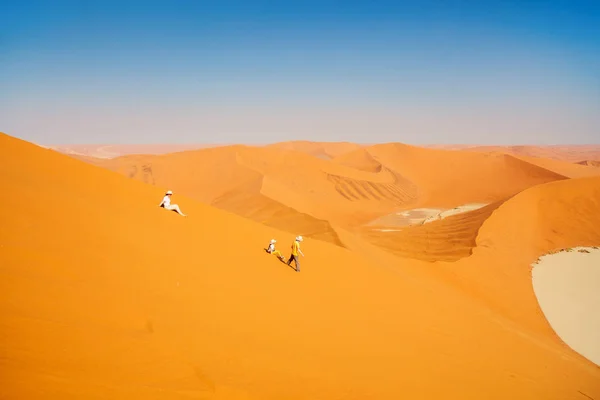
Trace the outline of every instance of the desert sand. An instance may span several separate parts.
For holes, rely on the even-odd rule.
[[[328,152],[328,158],[289,146],[228,146],[167,154],[79,159],[0,134],[0,180],[5,197],[0,216],[4,228],[0,234],[0,355],[0,398],[171,399],[434,399],[573,399],[600,398],[600,368],[560,339],[539,306],[532,282],[530,265],[540,256],[561,248],[600,245],[600,178],[593,171],[571,177],[569,168],[552,162],[552,169],[507,154],[427,149],[393,143]],[[417,208],[450,209],[475,202],[488,205],[394,232],[375,232],[366,224],[379,217]],[[278,248],[287,256],[294,236],[305,235],[301,274],[264,252],[270,238],[278,239]],[[174,200],[188,216],[184,218],[157,206],[166,189],[174,190]]]
[[[136,144],[124,145],[104,144],[66,145],[61,145],[43,146],[62,153],[79,156],[107,159],[113,158],[125,155],[140,154],[162,154],[213,147],[217,147],[220,145],[194,144],[156,144],[152,145],[148,144]]]
[[[589,160],[600,159],[600,145],[589,144],[591,145],[554,145],[538,146],[529,145],[511,146],[495,146],[473,145],[431,145],[426,147],[441,149],[454,150],[468,150],[482,152],[499,152],[519,156],[524,156],[564,161],[575,163],[585,159]]]
[[[532,270],[533,287],[542,310],[551,325],[556,332],[567,345],[593,362],[600,366],[600,343],[598,339],[600,331],[600,292],[598,288],[600,281],[600,248],[594,248],[576,247],[541,257]]]

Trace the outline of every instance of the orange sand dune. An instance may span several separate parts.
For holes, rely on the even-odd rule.
[[[465,146],[464,149],[473,151],[488,152],[498,151],[513,155],[552,159],[561,161],[572,162],[576,162],[582,159],[600,159],[600,145],[563,145],[541,146],[533,146]],[[457,149],[456,145],[454,148]]]
[[[600,167],[600,161],[592,160],[587,160],[578,162],[576,163],[578,164],[587,166]]]
[[[361,149],[349,152],[341,155],[332,160],[333,162],[344,165],[364,171],[371,172],[380,172],[382,168],[382,164],[374,159],[372,155],[365,149]]]
[[[290,141],[286,142],[274,143],[265,147],[288,150],[292,150],[312,155],[318,158],[328,160],[348,152],[359,149],[364,146],[355,143],[345,142],[321,142],[299,141]]]
[[[540,311],[534,296],[531,281],[531,263],[541,256],[559,249],[580,246],[600,246],[600,177],[592,177],[553,182],[528,189],[502,204],[482,225],[479,230],[472,256],[459,262],[446,266],[464,287],[476,294],[477,298],[488,303],[490,307],[508,316],[518,323],[540,331],[547,329],[547,323],[540,317]],[[506,294],[510,287],[510,295]]]
[[[514,156],[519,159],[569,178],[576,178],[596,176],[600,176],[600,169],[593,166],[584,165],[548,158],[544,158],[524,156]]]
[[[544,205],[546,211],[559,210],[564,200],[578,199],[572,207],[590,207],[595,179],[568,181],[535,187],[505,203],[486,221],[484,237],[496,240],[488,250],[502,255],[502,271],[483,251],[452,265],[457,275],[445,274],[441,263],[430,269],[427,264],[379,255],[371,260],[369,246],[349,237],[360,253],[317,241],[305,241],[302,273],[296,273],[262,250],[269,238],[276,237],[283,249],[293,236],[180,196],[173,197],[189,216],[185,218],[156,207],[164,190],[1,134],[0,139],[0,181],[7,196],[0,213],[4,228],[0,234],[0,352],[1,398],[170,399],[399,399],[496,399],[517,398],[561,400],[600,397],[600,369],[562,344],[554,335],[541,314],[528,312],[536,309],[534,298],[512,287],[523,288],[531,283],[507,251],[517,238],[498,238],[508,233],[527,233],[536,213],[510,229],[506,221],[522,220],[520,201],[528,204],[541,193],[558,196],[557,202]],[[467,261],[479,257],[480,276],[497,277],[497,281],[469,281]],[[571,232],[568,240],[592,239],[590,224],[579,232]],[[515,309],[489,308],[508,300],[516,302]],[[530,234],[516,248],[539,242]],[[478,291],[490,289],[489,298],[476,298]],[[577,188],[577,195],[563,191]],[[491,290],[501,283],[502,292]]]
[[[206,148],[216,147],[221,145],[197,144],[130,144],[126,145],[104,144],[87,144],[83,145],[57,145],[49,146],[48,148],[67,154],[93,157],[100,158],[112,158],[125,155],[138,154],[161,154]]]
[[[379,145],[342,154],[331,162],[297,150],[289,150],[279,145],[262,147],[232,146],[156,156],[129,156],[106,160],[85,160],[149,183],[169,187],[181,193],[258,221],[264,221],[266,217],[249,211],[244,205],[246,201],[259,206],[265,211],[272,205],[271,214],[280,214],[284,208],[295,215],[290,220],[315,219],[316,225],[309,227],[305,224],[286,225],[289,232],[321,232],[327,223],[347,228],[364,224],[376,218],[398,210],[420,206],[451,207],[472,202],[490,203],[514,194],[530,186],[567,177],[511,156],[435,150],[397,144]],[[236,198],[230,201],[222,196],[226,193]],[[251,188],[237,194],[241,187]],[[327,231],[326,236],[334,237],[333,232]],[[316,149],[325,144],[315,143]],[[299,142],[307,146],[311,142]],[[575,169],[580,166],[568,165]]]
[[[476,237],[481,226],[492,213],[503,202],[500,201],[466,213],[449,216],[445,219],[425,224],[407,227],[398,230],[380,231],[375,227],[369,226],[361,229],[361,237],[374,244],[402,257],[411,258],[427,261],[455,261],[470,255],[476,244]]]
[[[507,155],[460,151],[430,149],[394,143],[377,145],[355,152],[359,160],[363,158],[364,150],[376,161],[400,174],[419,188],[419,197],[416,206],[451,207],[473,202],[482,203],[489,203],[502,199],[538,184],[567,178],[559,174]],[[347,153],[344,157],[347,163],[351,156]]]
[[[222,196],[226,193],[239,199],[243,197],[254,204],[269,202],[277,207],[271,213],[279,213],[283,207],[300,214],[293,218],[299,219],[303,215],[318,220],[321,227],[325,219],[341,225],[361,224],[383,213],[389,212],[399,205],[412,201],[416,194],[416,188],[388,169],[374,174],[335,164],[298,151],[269,148],[255,148],[243,146],[229,146],[225,147],[157,156],[126,156],[110,160],[79,158],[83,160],[121,173],[144,182],[168,187],[178,192],[262,222],[262,216],[248,214],[248,208],[237,200],[229,201]],[[301,232],[321,231],[319,226],[306,231],[303,227]],[[291,225],[289,229],[300,229]]]

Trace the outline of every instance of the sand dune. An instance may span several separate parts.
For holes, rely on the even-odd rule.
[[[556,245],[572,241],[596,240],[597,220],[580,228],[584,212],[594,211],[596,178],[562,181],[534,187],[503,203],[480,227],[477,251],[485,238],[492,244],[451,265],[453,273],[441,263],[433,265],[391,256],[341,228],[338,232],[354,251],[315,240],[305,240],[302,272],[298,274],[262,250],[269,239],[276,236],[283,251],[294,236],[177,194],[174,199],[189,216],[184,218],[156,207],[165,187],[150,185],[1,134],[0,139],[0,181],[7,196],[0,213],[4,228],[0,234],[0,306],[1,396],[6,398],[167,399],[205,398],[210,399],[427,399],[432,398],[481,399],[532,398],[562,400],[600,397],[600,369],[557,340],[537,307],[527,270],[521,267],[522,254],[509,251],[511,247],[531,255],[551,246],[541,240],[548,236]],[[566,200],[575,200],[570,214],[545,218],[550,222],[521,239],[503,236],[527,231],[540,214],[524,216],[522,204],[540,204],[541,212],[562,211]],[[571,231],[547,236],[566,220],[572,220]],[[223,177],[239,177],[240,170],[225,170]],[[446,224],[463,213],[422,227]],[[537,201],[541,196],[558,196],[547,204]],[[468,275],[471,268],[479,266],[478,280]],[[515,309],[507,306],[508,299],[515,302]],[[502,285],[500,293],[489,285]],[[496,262],[506,264],[498,271]]]
[[[593,248],[577,247],[541,257],[533,268],[532,274],[533,280],[533,287],[544,314],[558,335],[572,348],[596,364],[600,367],[600,341],[597,336],[600,331],[600,292],[597,287],[600,282],[600,251],[598,247]]]
[[[569,162],[576,162],[585,159],[600,159],[600,145],[563,145],[535,146],[531,145],[509,146],[493,146],[471,145],[439,145],[430,147],[457,150],[467,150],[481,152],[500,152],[513,155],[550,159]]]
[[[490,203],[507,197],[535,185],[565,178],[565,176],[504,154],[491,154],[472,152],[429,149],[400,144],[385,144],[368,147],[365,151],[378,162],[396,172],[419,188],[419,198],[415,205],[419,207],[450,208],[469,203]]]
[[[588,166],[596,167],[600,167],[600,161],[592,160],[587,160],[583,161],[577,162],[577,164]]]
[[[290,150],[296,151],[311,155],[321,159],[327,160],[360,148],[363,147],[358,144],[347,142],[322,142],[300,141],[289,141],[287,142],[283,142],[267,145],[270,148]]]
[[[346,143],[316,143],[312,149],[307,142],[292,142],[263,147],[231,146],[155,156],[128,156],[107,160],[80,159],[121,173],[144,182],[172,188],[195,199],[206,202],[257,221],[265,221],[260,215],[249,211],[242,203],[262,204],[261,209],[266,210],[266,201],[274,207],[271,213],[281,215],[283,208],[294,214],[290,220],[313,218],[316,223],[312,228],[305,223],[300,233],[323,231],[324,222],[345,228],[357,227],[389,213],[421,207],[448,209],[471,203],[491,203],[512,195],[537,184],[568,177],[512,156],[435,150],[397,144],[378,145],[347,152],[331,160],[315,157],[307,149],[332,151],[326,145],[348,148]],[[568,164],[569,168],[589,171],[586,167]],[[298,232],[297,224],[292,224],[287,230]],[[225,193],[233,197],[230,201],[223,197]],[[235,193],[242,187],[247,188],[241,193]],[[294,146],[305,150],[294,150]]]
[[[578,246],[596,246],[600,244],[600,177],[591,177],[558,181],[532,187],[502,203],[480,226],[471,256],[456,263],[446,265],[438,264],[439,268],[449,270],[448,280],[461,287],[477,299],[516,323],[538,333],[551,331],[537,304],[531,282],[531,263],[541,256],[560,249]]]
[[[359,149],[359,150],[348,152],[341,155],[333,159],[334,162],[354,168],[368,172],[380,172],[382,168],[382,164],[375,159],[366,149]]]
[[[535,165],[563,176],[570,178],[577,178],[595,176],[600,176],[600,169],[593,166],[578,164],[546,158],[522,156],[516,156],[517,158],[533,165]]]
[[[467,212],[449,216],[445,218],[424,224],[426,219],[421,219],[421,224],[410,226],[406,226],[399,230],[388,230],[384,228],[373,226],[364,227],[361,231],[361,236],[369,242],[377,245],[402,257],[430,261],[455,261],[470,255],[476,244],[476,239],[480,227],[491,214],[502,202],[498,202]]]
[[[154,155],[161,154],[221,146],[223,145],[195,144],[130,144],[126,145],[104,144],[86,144],[84,145],[59,145],[47,146],[49,148],[65,154],[101,158],[113,158],[126,155],[141,154]]]

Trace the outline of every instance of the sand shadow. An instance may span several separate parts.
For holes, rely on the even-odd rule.
[[[287,261],[285,259],[283,260],[278,257],[275,256],[276,259],[280,262],[287,266],[293,270],[296,271],[296,268],[290,264],[287,264]],[[267,248],[263,248],[263,249],[267,254],[271,255],[273,254],[269,253]]]

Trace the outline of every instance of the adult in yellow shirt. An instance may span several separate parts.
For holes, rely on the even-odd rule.
[[[287,264],[291,266],[292,259],[293,261],[294,259],[296,272],[300,272],[300,268],[299,255],[304,256],[300,248],[300,244],[303,240],[302,236],[297,236],[291,247],[292,251],[291,250],[291,255],[287,263]]]

